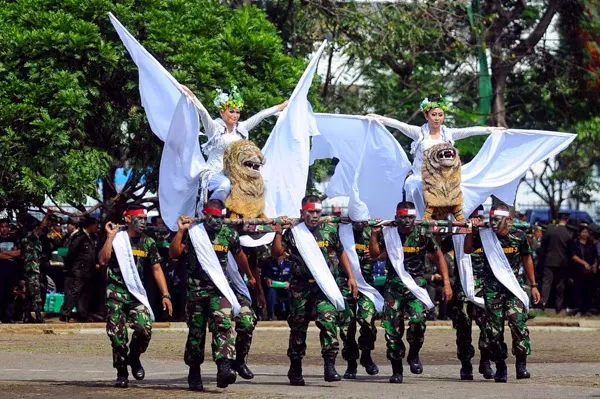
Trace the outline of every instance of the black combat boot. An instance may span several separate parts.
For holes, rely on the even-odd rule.
[[[485,379],[490,379],[494,378],[494,371],[492,370],[490,360],[482,356],[480,360],[479,367],[479,373],[482,374]]]
[[[35,323],[40,324],[46,323],[42,316],[40,311],[36,311],[35,314]]]
[[[401,359],[399,360],[391,360],[393,375],[390,377],[389,382],[395,384],[399,384],[403,382],[403,368],[402,361]]]
[[[343,377],[345,379],[356,379],[357,369],[357,364],[356,360],[348,360],[348,365]]]
[[[237,376],[235,372],[231,367],[231,361],[228,359],[220,359],[216,361],[217,365],[217,387],[221,388],[225,388],[229,385],[235,383]]]
[[[129,359],[129,363],[131,367],[131,371],[133,376],[136,380],[143,380],[145,377],[145,371],[141,363],[140,358],[140,351],[136,348],[134,343],[130,349]]]
[[[526,367],[526,362],[527,356],[525,355],[517,355],[516,358],[516,378],[519,379],[526,379],[530,378],[530,374],[528,371]]]
[[[473,367],[470,361],[462,361],[461,364],[460,375],[460,379],[463,380],[473,380]]]
[[[305,382],[302,373],[302,359],[290,359],[290,367],[287,375],[291,385],[296,386],[304,386]]]
[[[422,374],[423,370],[423,368],[419,355],[419,349],[413,349],[413,347],[412,346],[409,350],[407,358],[408,365],[409,363],[411,373],[416,374]]]
[[[506,364],[504,360],[503,360],[496,362],[496,372],[494,378],[496,383],[497,382],[502,383],[506,383],[507,381],[507,368]]]
[[[203,385],[201,375],[200,365],[191,365],[189,368],[188,378],[188,382],[189,390],[194,391],[203,391]]]
[[[122,367],[117,368],[117,378],[115,381],[114,386],[118,388],[127,388],[128,386],[128,371],[126,366]]]
[[[249,380],[255,378],[253,373],[246,364],[247,360],[247,354],[239,353],[236,360],[232,362],[232,368],[238,373],[240,377],[244,379]]]
[[[336,354],[328,354],[324,356],[324,380],[327,382],[335,382],[341,380],[341,377],[337,372],[335,368],[335,362]]]
[[[31,312],[28,311],[24,313],[23,318],[23,323],[26,324],[31,324],[35,323],[35,321],[33,317],[31,316]]]
[[[363,350],[361,354],[360,363],[365,369],[368,375],[376,375],[380,372],[378,367],[373,360],[371,356],[371,351],[369,350]]]

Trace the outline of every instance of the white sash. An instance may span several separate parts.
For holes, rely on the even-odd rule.
[[[468,300],[481,307],[484,307],[484,301],[482,297],[477,297],[475,293],[471,255],[464,252],[464,245],[465,235],[453,235],[453,241],[462,289]]]
[[[230,285],[220,264],[209,237],[203,224],[196,224],[188,229],[191,242],[201,267],[209,276],[211,280],[220,291],[225,298],[229,301],[232,307],[233,315],[239,314],[241,307]]]
[[[341,224],[339,227],[340,240],[349,259],[359,291],[373,302],[378,313],[379,312],[383,311],[384,299],[380,293],[373,287],[366,282],[361,272],[360,263],[356,250],[353,229],[351,224]]]
[[[112,247],[115,253],[120,270],[128,290],[134,297],[148,309],[152,320],[155,320],[153,312],[148,300],[146,292],[139,275],[134,258],[129,236],[127,231],[118,231],[113,240]]]
[[[497,280],[516,296],[524,305],[526,312],[529,308],[529,299],[527,295],[521,287],[516,277],[513,272],[511,267],[499,241],[497,236],[491,228],[480,229],[480,235],[485,254],[489,263],[493,273]]]
[[[383,228],[384,240],[386,245],[387,255],[400,279],[413,295],[425,305],[427,309],[433,309],[434,305],[426,290],[423,288],[418,286],[410,274],[405,270],[404,263],[404,259],[403,244],[396,227],[387,226]]]
[[[251,296],[247,286],[244,281],[239,271],[239,268],[235,259],[231,252],[228,252],[228,267],[227,271],[230,278],[233,289],[251,301]]]
[[[313,277],[322,291],[337,309],[339,311],[343,311],[345,308],[344,298],[333,276],[313,235],[308,229],[304,223],[300,223],[291,229],[298,250]]]

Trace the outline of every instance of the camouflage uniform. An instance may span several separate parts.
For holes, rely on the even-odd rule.
[[[339,344],[337,339],[338,327],[338,311],[318,286],[300,254],[296,246],[292,231],[288,230],[283,234],[282,243],[289,255],[289,261],[291,265],[290,299],[290,313],[288,320],[290,331],[289,345],[287,354],[290,359],[301,359],[305,356],[307,331],[313,307],[316,307],[316,324],[320,331],[321,354],[325,357],[329,356],[336,357],[339,350]],[[332,224],[324,224],[313,232],[314,236],[334,278],[338,279],[338,264],[336,260],[343,252],[343,248],[340,242],[336,226]]]
[[[475,352],[472,342],[472,321],[474,320],[480,331],[478,346],[483,358],[489,358],[489,336],[485,310],[468,300],[463,290],[457,265],[454,273],[456,277],[453,289],[454,296],[452,304],[453,312],[453,326],[456,330],[457,357],[462,362],[470,362],[474,356]],[[475,294],[478,297],[483,297],[483,288],[482,277],[484,265],[484,258],[483,250],[480,248],[471,254]]]
[[[344,270],[340,269],[340,277],[338,281],[346,302],[346,309],[340,313],[340,334],[343,344],[342,355],[345,360],[356,360],[359,356],[359,350],[374,350],[377,331],[375,324],[376,316],[376,312],[374,304],[370,299],[360,292],[358,298],[353,298],[347,286],[347,281]],[[355,245],[361,268],[362,276],[368,284],[374,286],[373,267],[373,261],[365,255],[369,247],[371,228],[367,227],[361,232],[353,230],[356,247]],[[357,343],[355,338],[357,327],[357,322],[360,327],[360,335]]]
[[[106,295],[107,323],[106,330],[112,344],[113,352],[113,367],[118,368],[125,367],[128,363],[128,335],[126,323],[134,330],[129,348],[129,358],[134,358],[145,352],[150,342],[152,326],[152,322],[149,310],[134,297],[128,290],[122,275],[114,250],[108,265],[108,279]],[[161,259],[155,241],[148,236],[142,235],[138,237],[130,237],[133,256],[140,278],[143,282],[144,269],[160,263]]]
[[[238,360],[246,360],[251,346],[253,336],[253,332],[257,323],[257,318],[252,306],[252,300],[234,290],[241,307],[240,313],[235,318],[235,330],[237,334],[236,336],[235,347],[236,356]]]
[[[528,315],[522,302],[496,279],[486,257],[483,273],[483,289],[489,335],[489,345],[490,359],[496,362],[505,360],[507,356],[507,346],[504,341],[504,323],[506,318],[510,329],[512,337],[512,354],[528,356],[531,352],[529,333],[526,323]],[[521,264],[521,257],[532,253],[524,231],[511,228],[506,236],[497,236],[514,274],[522,286],[524,282],[518,277]],[[482,248],[480,236],[474,236],[473,251]]]
[[[41,312],[43,309],[41,290],[41,282],[40,265],[42,254],[42,246],[40,237],[33,232],[29,232],[22,240],[21,245],[24,258],[24,266],[27,296],[26,307],[26,312]]]
[[[386,265],[388,271],[385,285],[383,319],[382,326],[384,327],[387,344],[387,359],[392,360],[400,360],[404,357],[406,348],[402,340],[404,333],[404,319],[405,313],[409,318],[409,325],[407,335],[407,340],[411,348],[417,352],[423,345],[426,326],[426,317],[423,303],[417,299],[403,283],[388,258]],[[408,236],[400,235],[403,245],[405,270],[412,276],[419,287],[426,288],[426,281],[423,276],[424,272],[425,253],[437,251],[438,247],[435,240],[422,234],[420,227],[416,226]],[[379,242],[380,249],[386,248],[382,233]]]
[[[202,269],[187,233],[186,234],[186,245],[189,250],[188,254],[186,319],[189,330],[184,357],[185,363],[189,366],[201,365],[204,361],[204,355],[207,323],[212,336],[212,348],[213,360],[226,359],[235,360],[236,356],[235,347],[235,340],[232,323],[232,308],[230,303],[214,284],[207,273]],[[223,270],[227,276],[228,251],[235,255],[240,254],[241,248],[238,233],[224,224],[218,232],[207,230],[215,252]]]

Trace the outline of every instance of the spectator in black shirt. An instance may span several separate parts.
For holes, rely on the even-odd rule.
[[[573,240],[570,248],[571,258],[573,262],[572,274],[573,282],[573,309],[570,313],[574,315],[579,311],[582,316],[591,308],[594,295],[595,287],[595,279],[597,271],[597,258],[596,249],[587,226],[580,226],[578,237]]]
[[[10,225],[8,219],[0,219],[0,321],[5,324],[14,320],[10,310],[13,299],[13,290],[17,281],[19,273],[19,262],[21,254],[19,247],[19,240],[17,236],[10,234]]]

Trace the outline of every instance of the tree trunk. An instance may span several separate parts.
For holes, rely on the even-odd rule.
[[[503,63],[502,61],[496,58],[492,58],[492,75],[493,93],[492,119],[494,126],[508,127],[506,120],[505,97],[505,93],[508,75],[510,72],[511,68]]]

